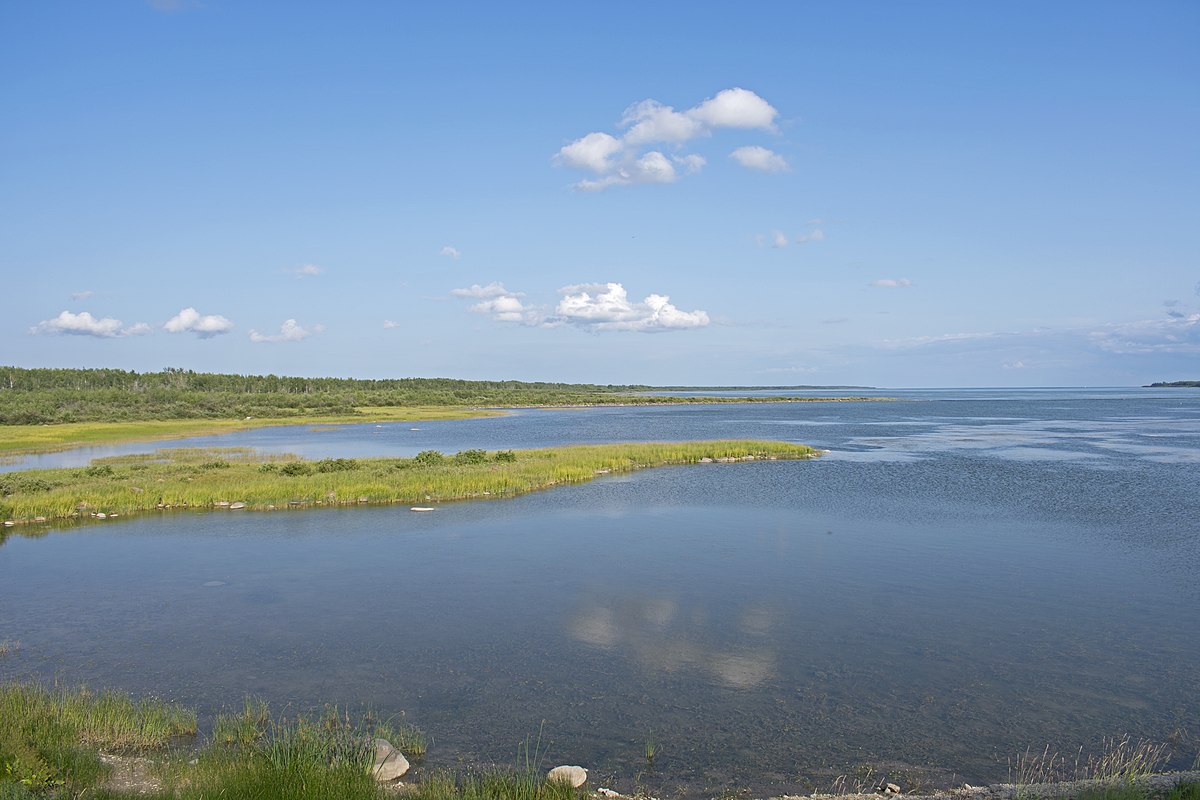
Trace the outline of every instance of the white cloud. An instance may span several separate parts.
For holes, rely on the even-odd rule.
[[[628,108],[620,121],[620,127],[628,129],[622,137],[625,145],[637,145],[654,142],[664,142],[678,144],[704,134],[706,129],[702,122],[686,113],[676,112],[672,107],[664,105],[652,99],[647,99]]]
[[[775,130],[774,120],[778,114],[777,110],[754,92],[739,87],[720,91],[716,96],[705,101],[687,113],[712,128],[724,127],[729,128]]]
[[[771,233],[772,248],[781,248],[786,247],[789,243],[788,237],[780,231],[776,230]]]
[[[796,242],[799,244],[824,241],[825,235],[821,229],[816,229],[807,234],[803,234],[797,237]]]
[[[524,305],[518,294],[506,294],[501,296],[491,297],[471,306],[470,310],[477,313],[487,314],[497,321],[536,324],[542,320],[539,310]]]
[[[1088,337],[1093,344],[1106,352],[1122,354],[1166,353],[1200,353],[1200,313],[1193,313],[1186,316],[1166,319],[1147,320],[1109,325],[1089,332]]]
[[[627,185],[657,183],[674,183],[679,177],[670,161],[660,151],[651,151],[631,163],[620,168],[611,174],[597,180],[583,180],[576,184],[576,188],[586,191],[596,191],[615,185]]]
[[[511,292],[504,287],[502,283],[492,282],[485,286],[474,284],[467,288],[457,288],[450,291],[451,296],[462,298],[485,298],[496,297],[505,295],[518,296],[524,296],[519,292]]]
[[[85,300],[93,296],[96,293],[90,289],[77,292],[73,292],[70,297],[72,301],[78,301]]]
[[[392,320],[384,320],[382,326],[385,329],[394,329],[400,327],[400,323]]]
[[[163,325],[164,330],[173,333],[192,332],[200,338],[208,338],[229,332],[235,324],[221,315],[201,315],[195,308],[189,307],[183,309]]]
[[[650,332],[708,326],[710,320],[706,312],[700,310],[688,312],[682,311],[669,302],[669,296],[652,294],[639,303],[632,303],[623,284],[610,282],[605,284],[570,286],[560,290],[564,295],[555,309],[556,316],[560,321],[597,331],[614,330],[630,330]]]
[[[652,99],[644,100],[627,108],[618,125],[625,131],[619,137],[605,132],[592,132],[562,147],[553,158],[555,164],[589,171],[598,177],[583,180],[575,184],[576,189],[595,191],[614,186],[675,182],[679,177],[671,161],[681,166],[686,174],[698,172],[707,162],[697,154],[672,155],[670,159],[657,149],[645,149],[649,144],[667,144],[676,148],[693,139],[711,135],[714,130],[722,128],[776,130],[774,121],[779,112],[750,90],[735,88],[724,90],[689,110],[680,111]],[[769,172],[787,168],[781,157],[759,147],[784,166],[774,168],[776,161],[766,160],[772,167]]]
[[[291,271],[299,278],[318,276],[323,272],[322,268],[314,264],[305,264]]]
[[[82,335],[100,338],[120,338],[147,333],[151,328],[146,323],[138,323],[127,328],[123,326],[122,321],[114,318],[97,318],[85,311],[77,314],[64,310],[55,318],[42,321],[29,329],[31,334],[62,335]]]
[[[898,279],[886,278],[872,281],[870,285],[874,287],[883,288],[904,288],[912,285],[911,279],[903,278]]]
[[[257,331],[252,329],[249,333],[249,338],[255,342],[296,342],[301,341],[314,334],[321,333],[325,327],[321,325],[316,325],[309,329],[304,328],[294,319],[287,319],[281,326],[279,334],[261,334]]]
[[[453,296],[480,299],[468,309],[476,313],[486,314],[496,321],[551,328],[571,325],[593,331],[610,331],[629,330],[652,332],[708,326],[710,319],[705,311],[680,311],[665,295],[651,294],[639,302],[632,302],[622,284],[621,283],[583,284],[564,287],[559,290],[560,298],[552,313],[545,306],[531,305],[522,300],[524,293],[508,291],[499,283],[453,290]]]
[[[769,173],[775,173],[789,171],[789,166],[784,158],[778,154],[766,148],[759,146],[743,146],[734,150],[730,156],[742,166],[746,168]]]
[[[556,157],[557,163],[577,168],[587,169],[601,175],[612,169],[612,158],[622,150],[622,144],[618,139],[609,134],[601,132],[593,132],[560,149]]]
[[[455,247],[447,245],[440,249],[440,256],[448,257],[458,261],[462,253]]]

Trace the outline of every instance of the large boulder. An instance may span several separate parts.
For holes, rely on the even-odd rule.
[[[551,781],[566,783],[575,788],[582,786],[587,781],[587,770],[579,766],[569,765],[562,765],[554,768],[549,771],[547,778]]]
[[[374,742],[375,756],[372,773],[377,782],[391,782],[403,776],[410,769],[410,764],[401,752],[392,746],[386,739],[376,738]]]

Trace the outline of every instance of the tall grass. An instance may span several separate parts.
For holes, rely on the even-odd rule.
[[[1040,751],[1028,749],[1009,763],[1009,783],[1019,786],[1086,780],[1129,782],[1154,773],[1166,759],[1169,748],[1164,744],[1158,744],[1142,739],[1133,739],[1126,735],[1119,738],[1104,738],[1095,752],[1085,753],[1083,747],[1069,756],[1061,755],[1047,746]]]
[[[108,770],[98,757],[97,748],[126,751],[141,751],[164,748],[173,737],[195,733],[196,718],[193,712],[174,705],[151,700],[134,701],[127,695],[113,692],[93,693],[86,690],[51,689],[25,684],[0,684],[0,792],[14,793],[29,790],[43,793],[60,791],[73,793],[79,788],[94,785]]]
[[[237,501],[252,509],[267,510],[289,506],[346,505],[365,503],[423,503],[486,497],[509,497],[557,485],[587,482],[599,475],[666,465],[749,459],[801,459],[816,456],[814,449],[782,441],[719,441],[590,445],[496,453],[471,452],[471,458],[415,459],[327,459],[323,461],[255,461],[242,452],[233,457],[221,452],[160,450],[154,455],[103,459],[86,468],[38,470],[0,474],[0,518],[26,522],[39,518],[59,519],[130,513],[169,508],[214,508]]]

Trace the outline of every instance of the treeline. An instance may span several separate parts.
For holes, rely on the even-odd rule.
[[[1155,382],[1144,388],[1200,388],[1200,381],[1180,380],[1182,381],[1162,382]]]
[[[441,378],[412,378],[373,380],[203,373],[173,368],[150,373],[108,369],[28,369],[0,366],[0,424],[26,424],[173,419],[263,418],[355,415],[357,409],[374,407],[555,405],[620,403],[629,399],[620,393],[642,390],[650,387],[507,381],[471,381]]]

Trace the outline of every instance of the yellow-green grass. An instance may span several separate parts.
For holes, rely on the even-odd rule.
[[[80,447],[212,435],[269,426],[315,424],[319,425],[395,421],[455,420],[498,416],[507,413],[503,410],[459,407],[370,407],[357,409],[355,415],[320,416],[306,415],[291,417],[240,419],[193,419],[66,423],[50,425],[14,425],[0,426],[0,455],[15,455],[58,451]]]
[[[415,458],[327,459],[320,461],[254,461],[244,451],[162,450],[153,455],[101,459],[84,468],[32,470],[0,474],[0,519],[19,522],[118,515],[172,508],[211,509],[241,503],[246,509],[267,510],[296,506],[402,503],[427,504],[460,499],[509,497],[557,485],[581,483],[600,475],[658,466],[755,459],[806,459],[818,452],[806,446],[782,442],[721,440],[675,443],[623,443],[488,453],[477,449],[446,457],[431,451]]]

